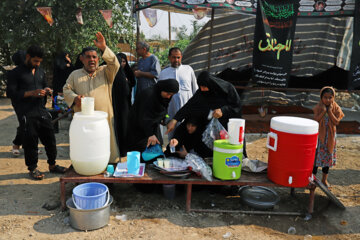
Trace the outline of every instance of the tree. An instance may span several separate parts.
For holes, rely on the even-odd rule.
[[[135,39],[133,32],[134,26],[130,11],[131,0],[73,0],[69,1],[51,0],[0,0],[0,64],[5,65],[11,64],[11,55],[19,49],[25,49],[32,44],[38,44],[46,50],[43,64],[47,70],[51,69],[53,56],[58,52],[64,50],[69,51],[73,61],[84,46],[92,46],[96,31],[101,31],[106,38],[108,46],[114,51],[118,51],[116,46],[121,36],[129,43],[133,43]],[[45,6],[52,7],[52,14],[54,21],[53,26],[50,26],[35,8],[41,6]],[[114,24],[112,28],[109,28],[99,11],[101,9],[113,9],[112,19]],[[78,8],[82,8],[82,12],[84,24],[80,25],[76,21],[75,15]]]
[[[168,52],[171,47],[177,47],[181,49],[181,51],[184,51],[185,49],[194,37],[196,36],[203,26],[203,25],[199,24],[195,19],[193,22],[192,20],[192,28],[190,34],[187,34],[187,28],[184,24],[178,28],[174,27],[171,29],[178,35],[176,35],[178,40],[176,42],[173,46],[169,46],[164,50],[160,52],[156,52],[155,54],[158,58],[162,67],[166,66],[168,63]],[[167,40],[161,40],[164,41],[169,41]]]

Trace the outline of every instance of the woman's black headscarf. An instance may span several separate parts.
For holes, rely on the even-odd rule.
[[[24,64],[26,57],[26,51],[24,50],[19,50],[13,54],[11,58],[14,63],[16,66],[20,66],[20,65]]]
[[[134,87],[136,83],[135,78],[135,76],[128,62],[127,57],[124,53],[119,53],[116,55],[121,66],[121,63],[123,58],[126,62],[126,64],[124,68],[123,69],[125,75],[129,83],[130,88]]]
[[[228,91],[228,83],[221,79],[216,77],[217,76],[212,75],[208,72],[206,71],[204,71],[200,73],[197,79],[197,82],[198,86],[204,86],[209,88],[209,92],[202,92],[202,94],[211,95],[225,95]]]
[[[172,93],[177,93],[179,90],[179,84],[177,80],[173,79],[165,79],[167,80],[162,80],[157,82],[155,85],[155,89],[159,90],[157,91],[162,91]]]
[[[54,59],[53,78],[53,83],[52,81],[54,93],[53,91],[54,96],[56,96],[59,92],[63,92],[63,87],[65,84],[67,79],[70,74],[74,69],[73,65],[66,59],[66,55],[70,53],[63,51],[56,55]]]
[[[168,105],[171,99],[162,98],[161,94],[161,90],[162,91],[170,93],[177,93],[179,90],[179,84],[177,80],[173,79],[165,79],[167,80],[162,80],[157,82],[154,86],[155,91],[157,92],[157,96],[162,104],[164,106],[168,107]]]

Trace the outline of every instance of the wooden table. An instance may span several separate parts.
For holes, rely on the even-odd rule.
[[[77,174],[73,169],[67,172],[64,176],[60,178],[61,204],[62,210],[66,210],[66,193],[65,184],[70,182],[77,183],[93,182],[108,183],[129,183],[152,184],[176,184],[187,185],[186,206],[186,212],[194,211],[217,212],[235,212],[257,214],[288,215],[303,215],[307,213],[293,212],[260,211],[223,210],[205,209],[191,209],[192,185],[226,185],[243,186],[247,185],[254,186],[277,187],[284,187],[270,181],[267,177],[266,173],[250,173],[242,171],[240,179],[233,181],[226,181],[215,179],[212,181],[207,181],[199,177],[191,175],[189,178],[185,179],[174,178],[163,175],[147,164],[145,173],[143,177],[125,178],[106,177],[102,174],[91,176],[85,176]],[[314,188],[310,188],[308,213],[306,214],[311,215],[313,211],[315,186]]]

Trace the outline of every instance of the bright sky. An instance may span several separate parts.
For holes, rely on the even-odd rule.
[[[145,34],[146,38],[151,38],[151,37],[159,34],[165,39],[169,39],[168,24],[168,12],[160,10],[157,10],[157,24],[151,28],[148,24],[142,12],[140,12],[140,30]],[[175,13],[171,13],[171,27],[179,27],[183,25],[187,26],[188,34],[192,29],[192,21],[197,19],[192,15]],[[199,20],[199,24],[203,25],[211,19],[205,16],[203,19]],[[176,40],[176,33],[172,31],[171,36],[172,40]]]

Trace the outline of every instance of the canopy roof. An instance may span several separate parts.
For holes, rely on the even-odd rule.
[[[231,11],[232,10],[248,14],[255,14],[256,12],[257,0],[134,0],[135,2],[134,12],[151,7],[154,8],[179,13],[192,14],[192,9],[201,8],[219,8]],[[324,17],[347,16],[354,16],[355,0],[323,0],[319,1],[309,0],[301,0],[298,15],[300,17]]]

